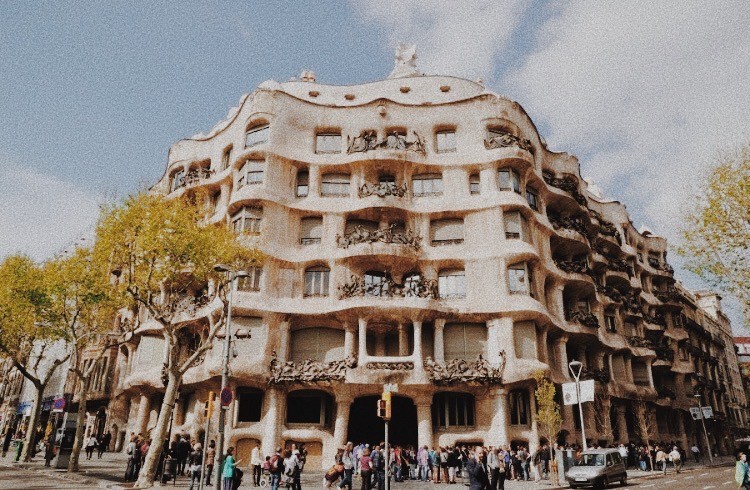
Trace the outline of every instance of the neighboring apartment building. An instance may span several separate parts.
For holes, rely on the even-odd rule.
[[[462,443],[538,445],[533,373],[545,369],[557,385],[571,380],[567,364],[576,358],[584,364],[584,377],[598,380],[598,401],[584,405],[587,438],[607,443],[637,439],[632,402],[645,399],[657,419],[656,440],[695,441],[690,409],[695,388],[726,422],[745,425],[745,394],[735,388],[736,366],[728,325],[715,295],[688,292],[679,286],[666,259],[667,241],[649,232],[638,233],[621,203],[606,199],[581,178],[576,157],[549,151],[522,106],[487,90],[479,83],[447,76],[421,76],[403,51],[392,76],[385,80],[354,86],[320,85],[309,71],[299,81],[262,83],[208,133],[180,141],[171,147],[166,172],[152,191],[174,196],[186,194],[205,201],[207,222],[235,228],[251,246],[260,246],[269,259],[239,282],[234,305],[235,355],[231,362],[231,384],[236,396],[228,411],[227,442],[247,461],[252,443],[261,443],[264,455],[281,443],[306,442],[313,466],[330,466],[336,449],[348,441],[380,442],[383,424],[376,416],[375,403],[385,383],[396,383],[390,439],[394,444],[435,446]],[[120,440],[131,432],[147,433],[155,424],[162,397],[161,368],[163,341],[158,331],[146,328],[120,349],[114,367],[108,425],[117,424]],[[204,422],[201,408],[209,390],[219,391],[223,349],[216,347],[186,374],[174,412],[173,430],[200,434]],[[565,406],[563,439],[580,442],[580,420],[573,407]],[[205,307],[191,317],[197,335],[206,328]],[[723,451],[730,449],[717,424],[714,440]]]

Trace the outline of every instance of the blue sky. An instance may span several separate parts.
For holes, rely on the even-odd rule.
[[[104,2],[3,3],[0,13],[0,256],[22,250],[41,260],[56,252],[93,224],[98,203],[151,184],[162,174],[169,146],[177,140],[212,127],[244,95],[266,79],[286,80],[307,68],[315,71],[321,83],[352,84],[384,78],[393,66],[393,48],[399,40],[417,43],[418,65],[424,71],[484,79],[490,88],[519,102],[530,113],[552,150],[571,152],[580,158],[583,174],[593,178],[606,194],[627,204],[637,227],[643,224],[671,239],[677,239],[680,219],[695,187],[719,152],[750,141],[750,2],[543,2],[469,0],[449,2],[383,0],[379,2],[352,0],[303,2]],[[692,288],[701,284],[685,273],[679,274]]]

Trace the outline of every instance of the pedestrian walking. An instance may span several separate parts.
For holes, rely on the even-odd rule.
[[[691,448],[691,452],[693,456],[696,463],[700,463],[700,450],[696,443]]]
[[[353,451],[353,442],[347,442],[342,454],[341,460],[344,470],[344,475],[338,487],[342,489],[346,486],[350,490],[352,489],[352,483],[354,468],[356,463]]]
[[[372,461],[370,456],[371,452],[367,447],[360,453],[359,464],[359,472],[361,480],[361,490],[371,490],[371,477],[373,468]]]
[[[91,459],[93,454],[93,451],[97,448],[98,442],[97,438],[92,433],[88,439],[87,439],[85,447],[87,461]]]
[[[193,447],[193,451],[189,455],[189,472],[191,479],[189,488],[192,490],[195,484],[199,487],[202,474],[201,475],[203,457],[202,444],[198,442]]]
[[[740,489],[746,490],[750,490],[750,474],[748,476],[749,468],[746,455],[743,451],[738,454],[738,461],[736,462],[735,473],[735,481]]]
[[[487,472],[485,456],[483,448],[476,447],[474,458],[469,458],[466,465],[466,472],[468,473],[469,481],[469,490],[489,490],[490,484]]]
[[[667,458],[666,453],[662,450],[660,446],[657,446],[656,451],[656,464],[665,476],[667,472]]]
[[[216,449],[216,445],[214,440],[211,440],[206,451],[206,471],[205,482],[208,486],[212,485],[211,483],[211,479],[215,463]]]
[[[677,446],[673,446],[672,450],[669,454],[669,458],[672,462],[675,469],[676,473],[680,473],[682,466],[681,454],[678,449]]]
[[[258,444],[255,444],[251,452],[251,459],[252,475],[253,487],[259,487],[262,474],[262,469],[261,467],[262,463],[260,455],[260,449]]]
[[[234,486],[235,480],[234,480],[236,468],[240,461],[235,461],[233,454],[234,454],[234,447],[229,447],[227,450],[226,456],[224,460],[221,473],[222,481],[222,490],[234,490]]]

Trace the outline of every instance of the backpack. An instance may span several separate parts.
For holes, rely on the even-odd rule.
[[[270,471],[273,473],[279,473],[279,462],[280,458],[278,455],[274,455],[271,459],[270,466]]]
[[[136,444],[133,450],[132,457],[137,461],[141,459],[142,453],[140,447]]]

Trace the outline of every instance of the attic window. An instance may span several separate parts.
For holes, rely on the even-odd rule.
[[[354,100],[355,96],[354,94],[345,94],[345,96],[344,96],[346,100]]]
[[[406,93],[410,92],[411,88],[407,86],[404,86],[400,88],[400,90],[402,93]]]
[[[440,86],[440,90],[443,92],[447,92],[451,90],[450,89],[451,87],[447,85],[442,85],[444,86]]]
[[[316,97],[320,95],[320,92],[318,91],[312,90],[314,91],[309,91],[308,95],[311,97]]]

